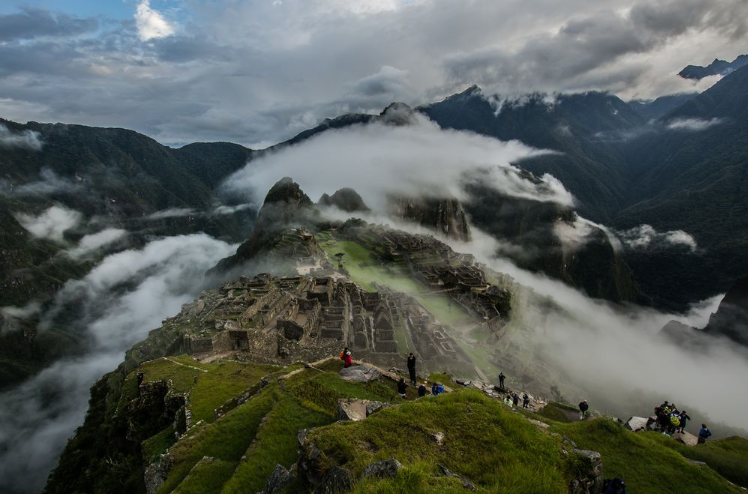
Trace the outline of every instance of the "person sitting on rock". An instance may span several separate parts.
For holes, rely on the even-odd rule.
[[[587,402],[587,400],[583,400],[583,401],[579,403],[580,417],[580,421],[585,419],[587,417],[587,413],[589,406]]]
[[[427,383],[425,382],[421,384],[418,389],[418,396],[421,397],[425,396],[427,393]]]
[[[400,379],[397,384],[398,393],[401,398],[405,399],[407,398],[406,393],[407,386],[404,380],[404,378],[400,378]]]
[[[523,398],[523,408],[527,408],[526,409],[529,407],[530,399],[527,393],[524,393]]]
[[[686,427],[689,420],[691,419],[686,410],[684,410],[680,412],[680,426],[678,431],[676,432],[685,432],[685,427]]]
[[[712,434],[708,428],[706,424],[702,424],[701,428],[698,435],[698,444],[705,444],[707,440]]]
[[[506,395],[505,399],[504,400],[504,404],[511,408],[513,407],[513,402],[509,395]]]

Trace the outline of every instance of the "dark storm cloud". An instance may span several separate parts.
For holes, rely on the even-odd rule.
[[[4,42],[16,40],[27,40],[45,37],[70,37],[92,32],[98,29],[99,23],[97,19],[93,18],[82,19],[68,16],[62,13],[51,13],[47,11],[38,9],[22,8],[20,13],[0,15],[0,42]]]
[[[686,64],[736,56],[747,36],[748,2],[741,0],[709,0],[699,1],[573,0],[566,2],[546,0],[382,0],[250,2],[219,1],[187,0],[180,7],[188,15],[181,21],[149,4],[148,13],[166,23],[156,32],[144,36],[142,18],[122,21],[100,21],[98,30],[67,38],[29,38],[28,43],[0,43],[0,114],[9,119],[55,121],[133,128],[169,144],[204,140],[230,140],[257,147],[289,138],[327,118],[350,112],[377,113],[391,101],[424,104],[477,83],[489,94],[498,93],[505,97],[531,92],[608,90],[625,97],[648,97],[693,89],[692,83],[674,76]],[[45,14],[60,25],[77,24],[61,14]],[[14,15],[31,17],[26,10]]]

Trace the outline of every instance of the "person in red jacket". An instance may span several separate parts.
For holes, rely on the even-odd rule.
[[[351,366],[352,364],[352,355],[350,350],[346,347],[341,353],[340,357],[343,361],[344,363],[344,367],[347,368]]]

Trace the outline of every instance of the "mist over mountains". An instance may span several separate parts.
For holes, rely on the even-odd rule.
[[[725,378],[716,362],[728,362],[731,375],[743,375],[743,348],[731,349],[729,339],[745,345],[745,330],[733,331],[744,301],[740,283],[719,314],[705,324],[719,297],[748,272],[745,181],[748,113],[748,67],[734,69],[706,92],[626,102],[609,93],[539,94],[503,98],[474,86],[435,103],[413,108],[400,102],[388,106],[379,114],[344,114],[304,131],[288,141],[260,151],[229,143],[197,143],[174,149],[129,130],[0,120],[0,248],[2,255],[0,310],[0,384],[7,390],[0,399],[16,432],[0,434],[5,472],[15,486],[22,476],[50,469],[68,434],[84,415],[87,388],[162,319],[227,276],[261,269],[244,263],[279,246],[268,239],[287,226],[309,227],[310,218],[333,222],[354,216],[444,238],[465,251],[472,251],[561,307],[524,314],[526,323],[559,349],[555,357],[567,372],[588,375],[605,362],[605,347],[621,345],[622,368],[630,369],[638,347],[622,340],[654,338],[669,319],[680,317],[685,323],[675,342],[659,343],[650,354],[662,353],[687,374],[690,344],[704,345],[705,380]],[[726,414],[708,410],[717,419],[742,428],[746,423],[732,413],[745,405],[736,399]],[[64,399],[49,392],[67,372],[76,376]],[[299,182],[293,200],[275,182],[288,176]],[[13,462],[10,445],[21,440],[19,434],[33,437]],[[297,208],[318,208],[310,197],[320,198],[321,211],[297,217]],[[591,351],[596,356],[584,365],[567,366]],[[688,388],[672,389],[679,402],[688,399]],[[52,443],[50,454],[39,453],[44,437]],[[653,394],[666,383],[656,380],[646,389]],[[53,416],[61,418],[57,429],[44,428]],[[724,402],[732,397],[715,392],[709,399]],[[24,462],[35,455],[40,460],[26,469]],[[595,390],[595,379],[582,380],[589,390]],[[621,379],[615,369],[605,379]],[[639,369],[638,380],[653,369]],[[623,334],[630,322],[635,332]],[[594,325],[608,327],[598,334]],[[269,204],[282,205],[271,213]]]

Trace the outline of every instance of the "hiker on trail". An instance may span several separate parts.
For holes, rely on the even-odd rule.
[[[404,378],[400,378],[399,382],[397,384],[398,393],[401,398],[405,399],[407,398],[406,393],[407,386],[404,380]]]
[[[608,479],[604,480],[603,487],[603,494],[627,494],[626,486],[624,481],[621,477],[617,477],[613,479]]]
[[[519,401],[519,397],[517,393],[515,392],[512,396],[513,406],[518,406]]]
[[[504,404],[511,408],[513,407],[513,402],[510,398],[509,395],[507,395],[504,400]]]
[[[530,399],[526,392],[523,396],[523,408],[528,408],[530,400]]]
[[[352,356],[351,351],[347,348],[349,347],[345,347],[341,353],[340,357],[342,361],[343,360],[345,369],[346,368],[351,367],[352,363]]]
[[[587,412],[589,407],[587,401],[588,400],[583,400],[583,401],[579,403],[580,417],[580,421],[585,419],[587,416]]]
[[[685,432],[685,429],[689,420],[691,420],[690,416],[688,415],[686,410],[684,410],[680,412],[680,426],[678,431],[676,432]]]
[[[505,390],[504,386],[505,376],[502,371],[499,376],[500,386],[500,390]]]
[[[698,435],[698,444],[705,444],[707,440],[712,434],[708,428],[706,424],[702,424],[701,428]]]
[[[656,423],[660,431],[665,435],[670,423],[668,413],[666,413],[665,408],[661,407],[655,408],[656,419]]]
[[[407,367],[409,372],[411,384],[416,385],[416,358],[413,353],[410,353],[407,359]]]
[[[427,383],[425,382],[421,384],[418,389],[418,396],[421,397],[425,396],[427,393]]]

